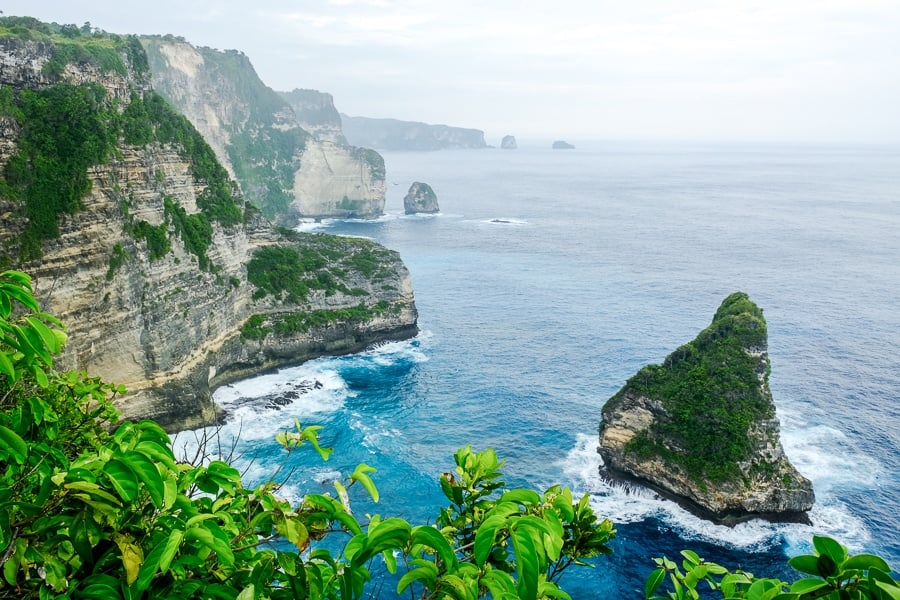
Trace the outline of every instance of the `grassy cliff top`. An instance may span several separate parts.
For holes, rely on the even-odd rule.
[[[123,36],[108,33],[90,26],[89,21],[81,26],[70,24],[45,23],[31,17],[8,16],[0,18],[0,38],[9,38],[53,43],[54,49],[53,58],[43,67],[47,73],[61,73],[66,64],[82,62],[94,64],[104,72],[115,72],[123,75],[127,73],[128,66],[123,60],[123,55],[127,56],[130,66],[138,76],[150,72],[146,56],[136,36]]]

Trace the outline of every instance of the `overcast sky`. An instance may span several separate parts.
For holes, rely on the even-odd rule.
[[[124,0],[0,0],[4,15],[31,15],[45,21],[93,25],[114,33],[174,33],[197,45],[240,50],[249,56],[262,80],[275,89],[311,88],[333,93],[338,110],[351,115],[398,118],[484,129],[488,143],[497,145],[505,133],[527,138],[837,141],[900,143],[900,0],[556,0],[538,3],[527,0],[243,0]]]

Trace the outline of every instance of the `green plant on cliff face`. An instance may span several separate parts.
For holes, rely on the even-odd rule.
[[[339,292],[352,296],[365,296],[369,293],[358,287],[350,288],[345,282],[350,276],[350,269],[370,279],[378,270],[392,263],[393,255],[368,241],[319,235],[306,235],[288,231],[285,235],[296,246],[266,246],[256,250],[247,265],[248,279],[256,288],[252,298],[260,299],[270,295],[282,301],[298,304],[307,300],[310,290],[322,290],[327,297]]]
[[[75,213],[82,208],[82,200],[92,189],[87,167],[105,162],[116,147],[120,136],[129,144],[143,146],[153,141],[174,145],[190,163],[194,179],[205,186],[197,198],[200,214],[182,215],[183,209],[168,208],[177,230],[182,237],[188,250],[197,255],[201,265],[208,263],[205,253],[211,239],[211,223],[217,222],[227,227],[243,222],[243,212],[231,181],[208,145],[184,117],[175,113],[157,94],[150,92],[143,97],[134,96],[121,113],[107,100],[104,88],[94,83],[80,86],[58,85],[38,90],[23,90],[17,95],[5,87],[0,95],[4,113],[16,118],[22,128],[16,151],[5,166],[0,183],[0,192],[22,202],[22,215],[27,221],[19,240],[19,258],[24,261],[40,258],[42,241],[59,237],[59,220],[62,215]],[[151,243],[155,259],[168,252],[168,246],[163,243]],[[150,242],[148,230],[137,227],[135,231]]]
[[[197,466],[176,461],[169,436],[154,422],[122,423],[111,430],[115,413],[109,400],[125,390],[78,373],[58,374],[53,369],[53,357],[66,341],[57,319],[40,312],[27,275],[9,271],[0,277],[0,465],[0,598],[37,599],[60,597],[106,600],[149,598],[208,599],[357,599],[371,596],[372,566],[396,573],[396,593],[422,598],[507,599],[569,598],[557,584],[562,571],[586,558],[611,552],[607,544],[616,533],[609,520],[598,521],[585,496],[576,501],[569,490],[555,485],[542,494],[528,489],[507,489],[501,478],[501,463],[493,451],[476,452],[467,447],[455,453],[455,471],[441,476],[441,487],[450,502],[434,523],[415,526],[400,518],[352,513],[349,493],[363,490],[376,503],[380,498],[369,466],[361,463],[349,476],[333,481],[333,493],[308,492],[295,504],[278,497],[280,482],[272,480],[248,490],[236,468],[218,459]],[[274,436],[285,450],[285,465],[293,453],[311,447],[326,461],[332,452],[319,444],[317,427],[297,424],[295,429]]]
[[[20,239],[20,257],[25,260],[41,257],[41,241],[59,237],[58,221],[61,214],[77,212],[82,206],[82,199],[92,188],[87,173],[88,166],[106,161],[116,142],[114,113],[105,109],[105,91],[100,85],[89,84],[81,86],[53,86],[36,91],[24,90],[20,92],[16,106],[22,128],[17,150],[4,169],[5,191],[23,204],[27,225]]]
[[[661,400],[665,411],[649,429],[637,435],[626,445],[625,450],[643,458],[655,455],[681,466],[697,480],[721,481],[742,476],[739,464],[751,455],[753,442],[748,434],[751,424],[774,416],[772,402],[761,393],[756,370],[760,360],[744,350],[765,346],[766,329],[762,311],[742,293],[734,293],[723,302],[709,327],[700,333],[694,341],[684,345],[671,354],[662,365],[651,365],[640,370],[613,399],[618,398],[628,391]]]

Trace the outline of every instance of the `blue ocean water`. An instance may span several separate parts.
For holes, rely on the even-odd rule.
[[[618,524],[614,555],[596,560],[596,568],[567,573],[564,585],[574,598],[640,598],[653,558],[691,547],[709,559],[762,574],[794,578],[784,558],[808,550],[813,533],[835,536],[854,552],[876,552],[900,569],[900,311],[900,150],[890,148],[596,143],[578,143],[575,151],[538,149],[385,153],[388,183],[387,216],[376,221],[335,221],[305,226],[330,233],[368,237],[400,252],[411,273],[422,333],[411,341],[386,344],[357,355],[325,358],[220,389],[215,397],[233,416],[224,433],[241,437],[237,447],[250,479],[266,479],[283,457],[271,438],[277,430],[291,428],[295,417],[305,424],[323,424],[322,441],[336,450],[327,464],[312,456],[291,456],[296,471],[281,493],[298,499],[306,491],[331,491],[331,482],[363,462],[375,467],[382,505],[358,501],[357,511],[403,516],[417,523],[431,521],[444,503],[437,482],[458,446],[493,447],[506,461],[507,483],[544,489],[555,482],[590,495],[595,511]],[[817,496],[811,526],[753,521],[730,528],[712,525],[649,493],[609,485],[598,476],[597,433],[601,405],[642,365],[657,362],[708,325],[721,300],[740,289],[763,309],[768,323],[772,386],[787,456],[813,482]],[[443,213],[433,216],[404,216],[402,199],[412,181],[425,181],[435,189]],[[292,393],[298,398],[286,407],[272,408],[269,400]],[[191,445],[191,434],[182,433],[175,443]]]

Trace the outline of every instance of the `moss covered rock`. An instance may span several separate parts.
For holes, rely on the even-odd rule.
[[[729,522],[760,516],[784,520],[802,519],[815,501],[811,483],[790,464],[780,443],[779,426],[768,382],[769,370],[766,322],[762,312],[744,293],[738,292],[726,297],[709,325],[695,339],[672,352],[661,365],[650,365],[641,369],[603,406],[599,448],[607,473],[634,478],[679,501],[703,517]]]

